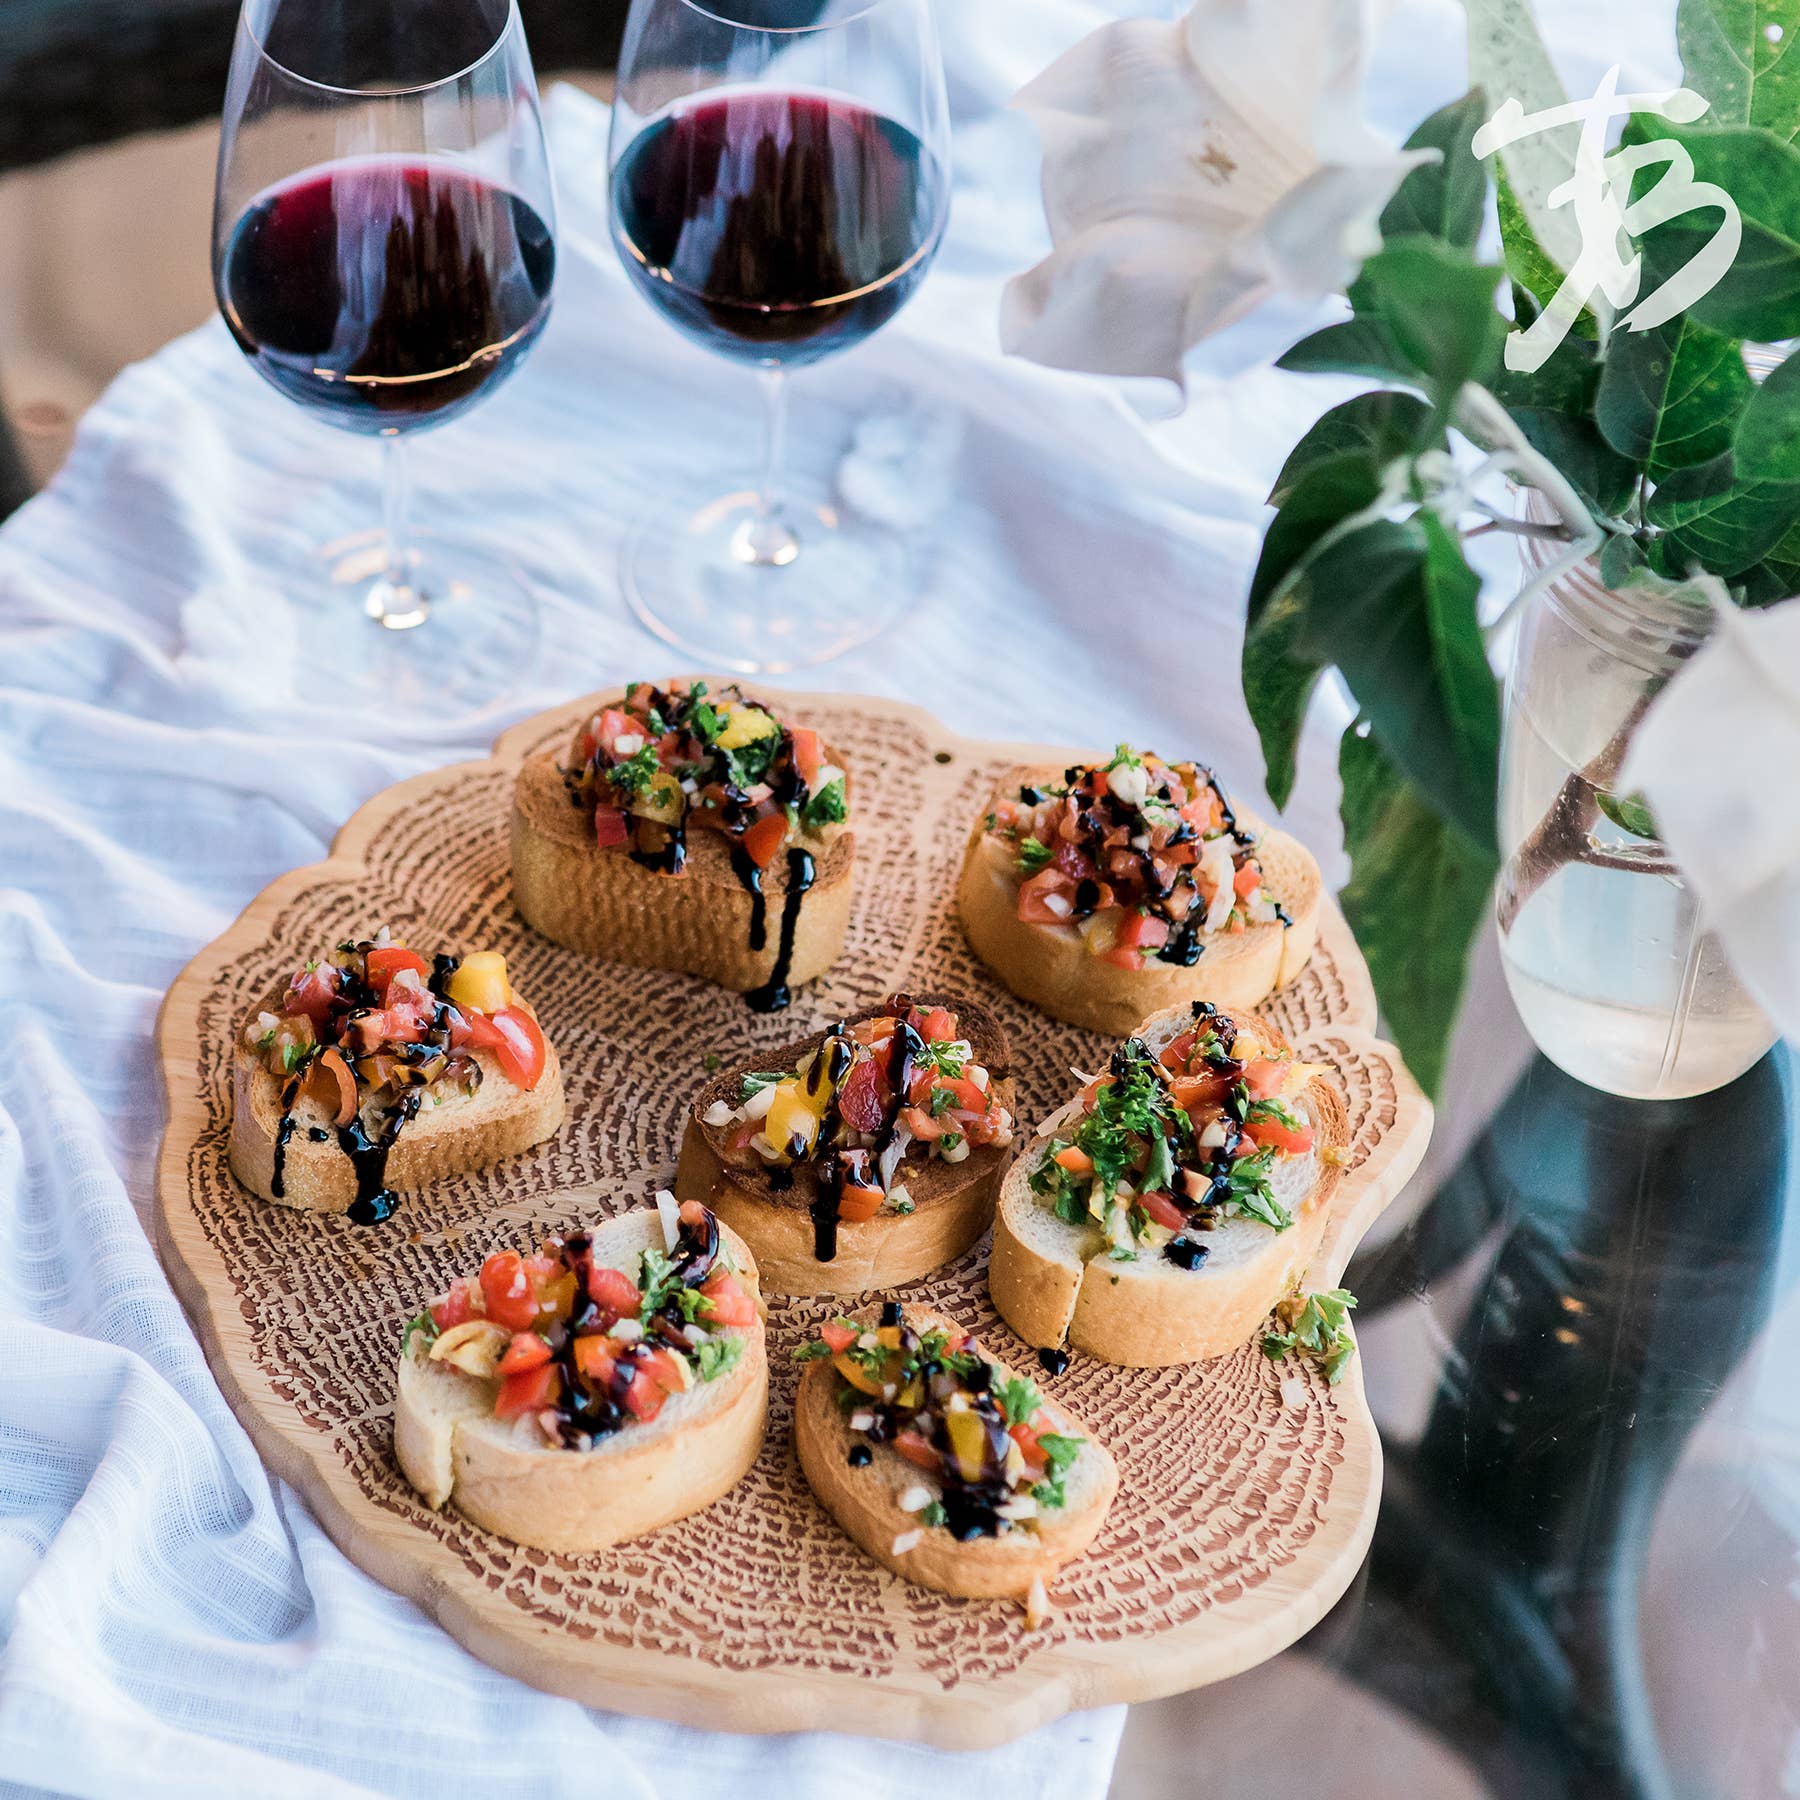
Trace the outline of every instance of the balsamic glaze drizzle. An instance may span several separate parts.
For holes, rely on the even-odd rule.
[[[767,1013],[785,1009],[791,1002],[788,981],[801,906],[805,895],[814,885],[816,868],[813,857],[805,849],[795,846],[788,850],[788,884],[784,899],[777,952],[769,981],[745,996],[753,1011]],[[760,946],[752,941],[753,950]]]

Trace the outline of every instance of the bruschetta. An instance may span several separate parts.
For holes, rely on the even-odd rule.
[[[757,1459],[766,1424],[767,1364],[755,1265],[746,1246],[704,1209],[661,1196],[656,1205],[544,1244],[532,1255],[503,1250],[487,1257],[477,1276],[458,1280],[406,1326],[399,1355],[395,1451],[405,1477],[434,1511],[450,1501],[472,1522],[519,1543],[554,1552],[593,1552],[702,1510],[735,1486]]]
[[[1227,1008],[1252,1008],[1300,973],[1312,953],[1323,886],[1318,864],[1297,841],[1234,810],[1212,773],[1196,764],[1167,762],[1121,745],[1108,763],[1063,769],[1019,768],[1005,776],[971,830],[959,886],[959,910],[969,944],[1007,987],[1054,1018],[1119,1037],[1154,1010],[1203,998]]]
[[[708,1204],[751,1245],[770,1294],[855,1294],[917,1280],[961,1254],[988,1228],[1013,1139],[1015,1102],[1006,1037],[989,1011],[974,1003],[933,995],[891,995],[878,1006],[749,1065],[724,1071],[708,1084],[690,1112],[675,1181],[677,1195]]]
[[[1298,1061],[1272,1025],[1200,1002],[1158,1013],[1113,1051],[1105,1070],[1046,1122],[1006,1179],[997,1216],[988,1283],[997,1310],[1024,1342],[1042,1348],[1064,1344],[1117,1365],[1163,1368],[1223,1356],[1246,1342],[1305,1275],[1320,1243],[1347,1144],[1346,1107],[1325,1066]]]
[[[890,1301],[856,1319],[839,1317],[796,1353],[808,1364],[795,1400],[794,1434],[799,1464],[819,1503],[869,1556],[906,1579],[958,1597],[1014,1597],[1039,1619],[1047,1609],[1047,1590],[1062,1567],[1087,1549],[1100,1529],[1119,1483],[1116,1463],[1085,1427],[945,1317]]]
[[[392,1214],[399,1193],[494,1163],[554,1135],[564,1120],[565,1100],[561,1066],[529,1003],[511,989],[504,957],[496,951],[428,956],[390,938],[385,928],[370,940],[342,942],[266,995],[243,1028],[235,1053],[229,1162],[239,1181],[257,1195],[295,1208],[348,1215],[359,1224],[377,1224]]]
[[[633,683],[588,718],[561,760],[550,753],[527,761],[516,779],[512,820],[512,892],[522,918],[547,938],[589,956],[696,974],[747,995],[753,1007],[770,1012],[788,1004],[791,989],[823,974],[841,953],[848,923],[854,855],[851,779],[840,756],[811,731],[728,685]]]

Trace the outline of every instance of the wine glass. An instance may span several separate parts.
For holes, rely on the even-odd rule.
[[[213,267],[216,301],[235,340],[263,379],[331,426],[381,441],[385,476],[384,529],[326,546],[334,580],[357,588],[366,617],[395,634],[421,626],[438,598],[456,600],[455,653],[425,670],[410,656],[400,689],[379,653],[382,637],[360,622],[347,642],[308,646],[310,660],[330,662],[339,690],[374,670],[388,705],[490,698],[515,674],[536,619],[530,593],[502,551],[462,545],[453,574],[409,530],[409,439],[464,414],[518,369],[549,318],[556,262],[554,195],[530,57],[514,0],[243,0],[231,66],[215,192]]]
[[[912,546],[901,532],[842,511],[827,494],[804,492],[785,470],[787,373],[853,347],[890,320],[917,288],[942,242],[950,201],[948,105],[931,0],[632,0],[621,56],[609,151],[612,238],[636,287],[672,324],[709,350],[758,371],[767,416],[761,480],[724,495],[677,495],[628,537],[621,570],[628,604],[648,629],[716,665],[746,672],[780,671],[824,661],[877,634],[907,602]]]

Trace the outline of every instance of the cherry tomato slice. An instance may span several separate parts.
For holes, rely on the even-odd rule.
[[[551,1354],[548,1344],[534,1332],[524,1332],[515,1335],[502,1355],[495,1371],[503,1380],[539,1367],[551,1360]]]
[[[534,1018],[520,1007],[509,1006],[492,1015],[489,1022],[500,1040],[493,1044],[493,1053],[503,1073],[517,1086],[528,1091],[535,1089],[543,1073],[547,1057],[547,1049],[542,1032]]]
[[[795,769],[801,780],[810,788],[815,784],[823,763],[822,748],[818,732],[812,729],[795,728],[790,731]]]
[[[1153,1192],[1140,1196],[1137,1202],[1153,1222],[1174,1231],[1180,1231],[1185,1223],[1184,1215],[1165,1193]]]
[[[847,1350],[856,1340],[859,1333],[853,1326],[828,1321],[821,1329],[820,1334],[821,1339],[834,1354],[839,1354]]]
[[[537,1367],[503,1379],[495,1405],[495,1417],[505,1420],[533,1414],[555,1403],[560,1387],[560,1372],[553,1363],[547,1362]]]
[[[756,1302],[733,1274],[722,1269],[717,1271],[702,1285],[700,1292],[707,1303],[706,1322],[708,1326],[748,1326],[757,1318]]]
[[[882,1124],[889,1097],[888,1086],[877,1059],[868,1058],[855,1063],[839,1093],[839,1111],[845,1123],[858,1132],[876,1132]]]
[[[598,805],[595,810],[594,819],[597,843],[602,848],[616,847],[628,842],[630,833],[627,816],[621,809],[607,805]]]
[[[431,968],[424,958],[416,952],[400,946],[371,949],[366,956],[367,979],[385,1005],[388,988],[394,976],[405,970],[409,970],[418,975],[422,982],[428,979]]]
[[[603,1314],[608,1327],[620,1317],[639,1317],[641,1296],[635,1282],[622,1271],[614,1268],[594,1266],[590,1272],[588,1286],[590,1297]]]
[[[482,1266],[479,1278],[487,1316],[512,1331],[527,1331],[537,1322],[538,1304],[536,1290],[517,1251],[502,1251],[490,1255]]]
[[[786,841],[788,827],[785,814],[774,813],[756,821],[744,834],[742,841],[745,852],[758,868],[765,868],[776,858]]]

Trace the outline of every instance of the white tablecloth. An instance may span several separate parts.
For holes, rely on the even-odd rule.
[[[73,1794],[519,1794],[879,1796],[955,1791],[1089,1797],[1105,1790],[1123,1710],[1074,1717],[992,1756],[959,1758],[837,1735],[768,1740],[712,1736],[584,1710],[494,1674],[341,1557],[292,1494],[270,1481],[222,1400],[152,1252],[145,1225],[161,1113],[148,1047],[159,996],[184,962],[278,873],[321,858],[335,829],[372,792],[416,770],[479,753],[510,717],[670,662],[621,612],[612,563],[625,524],[681,467],[726,445],[753,455],[752,383],[680,340],[629,291],[604,242],[604,112],[566,91],[552,109],[565,249],[555,318],[532,363],[488,408],[419,446],[419,512],[512,541],[542,586],[550,644],[501,712],[409,733],[387,717],[313,711],[283,694],[321,596],[311,547],[373,520],[375,454],[319,426],[260,385],[215,323],[128,372],[90,415],[60,478],[0,533],[0,1517],[0,1783]],[[993,342],[997,287],[1039,244],[1030,135],[992,106],[1106,10],[1090,0],[981,0],[946,9],[959,124],[957,218],[943,264],[893,329],[798,383],[794,436],[802,458],[829,469],[866,418],[900,412],[930,452],[907,473],[920,529],[942,546],[907,628],[813,679],[912,699],[979,736],[1203,744],[1238,786],[1255,793],[1261,766],[1237,690],[1238,618],[1270,473],[1330,388],[1267,373],[1199,390],[1186,420],[1154,433],[1101,385],[1003,362]],[[1377,90],[1384,121],[1401,131],[1461,86],[1458,8],[1416,4]],[[1335,843],[1329,742],[1309,743],[1294,828],[1318,844]],[[416,641],[421,657],[455,654],[449,613]],[[1213,683],[1203,718],[1188,701],[1198,679]]]

